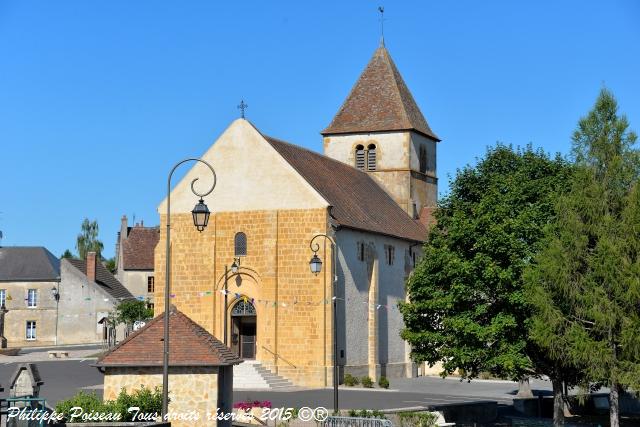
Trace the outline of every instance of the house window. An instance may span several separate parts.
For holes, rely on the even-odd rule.
[[[234,253],[236,257],[242,256],[246,256],[247,252],[247,238],[245,232],[237,232],[234,238]]]
[[[422,144],[419,148],[419,169],[421,173],[426,173],[427,169],[427,154],[426,149]]]
[[[147,309],[152,310],[153,312],[154,308],[154,303],[148,302],[147,305]]]
[[[371,143],[368,147],[367,154],[367,170],[370,171],[375,171],[376,169],[376,145]]]
[[[33,308],[37,307],[37,290],[35,289],[30,289],[28,290],[27,301],[27,306],[31,308]]]
[[[6,289],[0,289],[0,307],[3,306],[5,306],[6,302]]]
[[[391,245],[385,245],[385,256],[387,264],[388,265],[393,265],[395,257],[395,247]]]
[[[147,281],[148,282],[147,285],[148,293],[153,293],[155,289],[154,284],[154,276],[148,276]]]
[[[363,171],[365,170],[365,151],[364,146],[360,145],[357,145],[355,151],[355,167],[360,170]]]
[[[36,340],[36,321],[27,321],[26,324],[26,340]]]
[[[365,246],[363,242],[357,242],[357,259],[360,261],[364,261],[364,248]]]

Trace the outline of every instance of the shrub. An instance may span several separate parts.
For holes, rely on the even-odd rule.
[[[343,381],[345,385],[350,387],[355,386],[359,384],[359,381],[357,377],[355,377],[348,373],[346,373],[344,377],[344,381]]]
[[[381,376],[378,382],[378,384],[381,388],[388,389],[390,384],[389,385],[389,381],[385,376]]]
[[[363,387],[368,388],[373,388],[373,383],[372,379],[368,376],[363,376],[361,379],[361,383]]]
[[[400,427],[437,427],[437,415],[433,413],[427,412],[400,412],[397,414],[400,423]]]
[[[71,412],[71,408],[76,407],[81,407],[85,413],[88,412],[107,412],[105,403],[95,393],[88,393],[81,391],[69,399],[60,401],[56,404],[55,411],[66,416]],[[80,420],[76,421],[80,423]]]
[[[129,412],[128,409],[132,407],[139,407],[139,414],[157,414],[154,416],[160,416],[162,405],[162,395],[160,387],[156,387],[152,390],[143,386],[142,388],[134,391],[130,394],[123,388],[115,401],[103,401],[94,393],[89,394],[83,391],[68,399],[58,402],[55,408],[56,412],[63,414],[68,417],[72,407],[81,407],[84,413],[96,412],[95,413],[113,414],[114,420],[127,421],[133,421],[133,417],[137,414],[135,411]],[[84,421],[80,418],[76,418],[72,420],[68,418],[66,422],[75,423]]]
[[[386,419],[386,418],[385,414],[378,410],[372,410],[372,411],[364,409],[358,410],[360,411],[351,409],[348,413],[349,418],[350,417],[365,418],[371,418]]]

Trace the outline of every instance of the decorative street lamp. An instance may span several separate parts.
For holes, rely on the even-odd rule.
[[[204,200],[201,198],[192,211],[193,221],[195,226],[200,233],[206,228],[210,216],[210,212],[206,204],[204,204]]]
[[[320,234],[313,237],[310,242],[310,248],[314,254],[309,263],[310,269],[313,274],[317,275],[321,272],[322,266],[322,261],[317,254],[320,248],[319,244],[314,241],[321,237],[330,241],[333,258],[332,267],[333,293],[332,302],[333,300],[333,348],[333,384],[334,410],[336,413],[339,409],[338,396],[338,384],[339,378],[337,332],[338,328],[337,323],[337,307],[336,303],[337,297],[337,247],[334,239],[324,234]]]
[[[240,264],[240,258],[238,257],[239,258],[234,258],[234,260],[230,268],[232,273],[235,274],[238,272]]]
[[[322,266],[322,262],[320,258],[318,257],[316,253],[315,252],[312,258],[309,263],[311,271],[311,272],[317,276],[321,271]]]
[[[205,161],[197,158],[189,158],[181,161],[174,165],[168,177],[167,183],[166,238],[166,270],[164,296],[164,325],[163,378],[163,382],[162,391],[163,395],[162,408],[162,416],[164,421],[168,413],[168,381],[169,359],[169,326],[170,304],[170,258],[171,254],[170,249],[170,204],[171,182],[172,175],[178,167],[184,163],[192,161],[202,163],[209,168],[213,176],[213,182],[210,189],[204,193],[199,193],[195,190],[194,185],[199,178],[192,179],[191,188],[192,193],[200,198],[192,211],[194,225],[201,233],[207,226],[210,215],[210,211],[204,202],[203,198],[211,193],[215,188],[217,179],[216,174],[212,166]]]

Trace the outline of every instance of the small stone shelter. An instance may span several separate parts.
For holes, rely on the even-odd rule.
[[[233,401],[233,366],[242,362],[231,350],[183,313],[172,307],[169,322],[169,412],[173,414],[185,414],[198,413],[199,421],[171,419],[172,426],[216,425],[216,420],[207,420],[207,414],[215,415],[218,408],[221,413],[231,413]],[[104,400],[114,400],[123,388],[131,392],[144,386],[148,388],[162,387],[164,313],[162,313],[100,358],[95,366],[104,371]],[[230,425],[219,420],[219,425]]]

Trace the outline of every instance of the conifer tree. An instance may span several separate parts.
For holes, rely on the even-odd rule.
[[[639,155],[634,146],[636,135],[628,129],[627,118],[618,115],[616,100],[608,90],[603,88],[592,111],[580,121],[573,137],[573,152],[577,164],[570,191],[559,196],[555,209],[555,221],[547,228],[546,244],[525,276],[530,300],[535,310],[530,337],[554,359],[566,361],[581,367],[588,381],[602,383],[610,388],[610,426],[619,427],[618,406],[619,392],[627,388],[640,389],[640,251],[640,188],[638,183]],[[557,401],[553,417],[557,420],[562,415]]]

